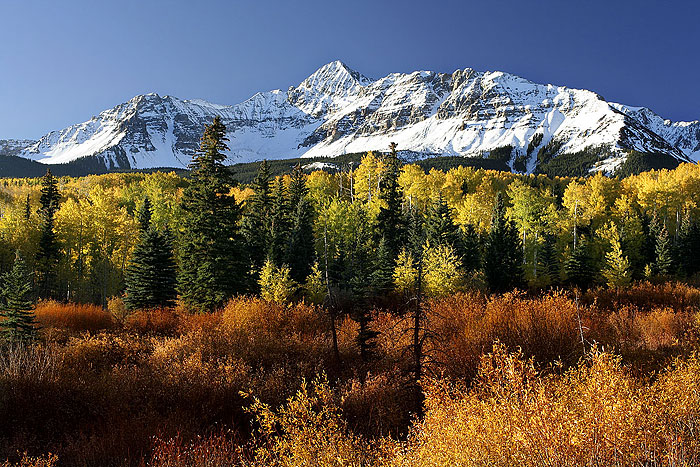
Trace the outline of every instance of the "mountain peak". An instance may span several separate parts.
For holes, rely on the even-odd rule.
[[[289,88],[289,101],[305,112],[314,116],[322,114],[332,109],[340,108],[361,91],[363,87],[369,85],[372,80],[353,70],[339,60],[335,60],[319,68],[295,88]]]

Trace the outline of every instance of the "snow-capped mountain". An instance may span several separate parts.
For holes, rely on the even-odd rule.
[[[19,151],[19,155],[45,163],[62,163],[89,156],[100,159],[109,168],[186,167],[198,145],[204,126],[218,114],[228,129],[230,163],[279,158],[334,156],[347,153],[386,149],[393,140],[400,149],[424,155],[449,155],[478,156],[508,144],[514,148],[510,165],[518,157],[525,162],[528,171],[535,170],[538,150],[551,142],[557,154],[573,153],[592,147],[609,149],[609,160],[600,162],[597,168],[609,170],[624,159],[626,149],[665,154],[680,160],[700,160],[700,122],[673,122],[665,120],[648,109],[607,102],[592,91],[538,84],[504,72],[480,72],[467,68],[450,74],[422,71],[407,74],[395,73],[376,80],[369,79],[337,60],[320,68],[300,84],[285,91],[277,90],[259,93],[237,105],[218,105],[200,100],[186,100],[155,94],[140,95],[87,121],[46,135]]]

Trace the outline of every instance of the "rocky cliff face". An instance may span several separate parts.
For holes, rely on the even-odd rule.
[[[16,150],[19,155],[46,163],[62,163],[88,156],[99,159],[111,168],[186,167],[196,149],[204,126],[218,114],[229,129],[230,163],[263,159],[328,156],[386,148],[392,140],[402,149],[425,156],[444,155],[478,156],[507,145],[513,147],[511,166],[518,157],[529,171],[536,169],[538,148],[556,146],[558,154],[573,153],[592,147],[608,149],[611,158],[598,164],[598,169],[609,170],[622,161],[627,149],[665,154],[680,160],[700,159],[700,122],[670,122],[644,108],[636,108],[607,102],[593,92],[557,86],[537,84],[516,76],[500,72],[479,72],[468,68],[449,74],[421,71],[408,74],[395,73],[377,80],[368,79],[337,60],[322,67],[297,86],[258,94],[239,104],[230,106],[153,94],[138,96],[85,122],[49,134]]]

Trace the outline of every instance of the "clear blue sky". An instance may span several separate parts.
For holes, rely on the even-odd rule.
[[[235,104],[258,92],[297,84],[322,64],[338,58],[370,78],[420,69],[451,72],[458,68],[507,71],[535,81],[591,89],[609,100],[632,105],[645,105],[666,118],[677,120],[700,120],[700,5],[694,1],[599,0],[477,1],[285,0],[171,1],[70,1],[0,0],[0,138],[37,138],[51,130],[82,121],[135,95],[151,91],[186,98],[200,98],[223,104]]]

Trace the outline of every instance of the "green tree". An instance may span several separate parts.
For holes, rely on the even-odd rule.
[[[545,287],[558,284],[560,280],[560,264],[557,257],[556,242],[556,237],[553,235],[545,235],[543,241],[540,254],[539,254],[537,259],[538,263],[538,268],[537,285]]]
[[[177,282],[176,268],[169,231],[157,231],[150,223],[150,216],[144,212],[150,209],[150,204],[146,198],[139,216],[142,231],[139,241],[135,247],[126,271],[126,295],[124,301],[127,309],[151,308],[172,306],[177,296],[176,288]]]
[[[654,267],[655,273],[661,276],[666,277],[672,273],[673,267],[673,251],[671,242],[665,225],[661,225],[656,234],[655,251],[655,258]]]
[[[593,271],[592,262],[587,241],[582,235],[579,239],[577,247],[570,254],[565,261],[564,266],[564,270],[569,284],[583,288],[589,287],[593,281]]]
[[[151,203],[148,197],[146,196],[140,209],[138,213],[138,221],[141,232],[148,230],[151,225],[152,212],[152,208]]]
[[[246,242],[246,250],[253,270],[259,270],[266,259],[270,242],[270,226],[272,203],[270,165],[264,159],[260,164],[257,175],[251,186],[254,192],[252,196],[247,201],[241,229]]]
[[[523,258],[521,241],[514,223],[507,219],[502,195],[499,191],[493,210],[490,230],[487,234],[484,251],[484,271],[489,288],[496,292],[502,292],[521,285],[523,272],[522,268]]]
[[[379,237],[384,239],[390,256],[393,260],[397,257],[404,238],[405,228],[405,220],[402,211],[403,192],[399,182],[401,163],[396,152],[396,144],[391,142],[390,147],[391,152],[387,157],[385,162],[386,168],[380,183],[380,199],[386,204],[381,207],[377,217],[379,233]]]
[[[41,225],[41,231],[36,258],[36,277],[39,296],[43,298],[54,298],[58,292],[57,275],[60,248],[54,228],[54,218],[60,198],[56,179],[48,168],[46,173],[41,181],[41,192],[39,213]]]
[[[290,267],[292,279],[300,283],[311,273],[314,260],[314,234],[313,230],[314,220],[314,209],[308,193],[305,176],[299,164],[293,170],[289,189],[290,203],[292,212],[291,229],[286,262]]]
[[[243,240],[239,232],[238,225],[241,215],[240,205],[230,193],[235,183],[230,170],[224,163],[226,157],[223,153],[227,148],[226,128],[217,115],[211,125],[206,126],[199,148],[191,163],[191,180],[182,197],[181,206],[183,213],[178,251],[179,261],[178,285],[181,298],[188,307],[200,311],[211,311],[221,306],[235,294],[244,292],[247,284],[248,265],[243,256]]]
[[[700,227],[697,222],[693,222],[687,214],[683,219],[679,233],[678,245],[676,249],[677,262],[681,273],[687,277],[691,277],[700,271]]]
[[[270,238],[267,257],[277,266],[283,265],[288,256],[291,233],[290,205],[287,190],[281,177],[275,185],[273,204],[271,213]]]
[[[460,242],[461,238],[459,229],[453,221],[453,214],[441,192],[437,198],[428,209],[428,214],[425,224],[426,238],[431,246],[447,245],[459,252]]]
[[[461,231],[460,250],[459,252],[462,259],[462,266],[467,273],[478,269],[481,263],[480,254],[481,244],[479,235],[472,224],[466,224]]]
[[[34,306],[32,299],[32,282],[31,275],[27,269],[23,260],[17,251],[12,269],[3,276],[2,298],[0,302],[0,316],[4,320],[0,323],[2,336],[7,341],[11,342],[32,341],[36,336],[36,330],[33,310]]]

